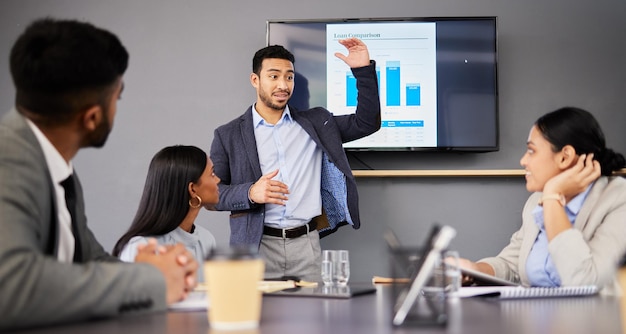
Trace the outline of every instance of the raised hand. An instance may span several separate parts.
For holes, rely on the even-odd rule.
[[[278,175],[279,169],[262,176],[249,190],[249,198],[256,203],[269,203],[273,204],[284,205],[286,200],[288,200],[287,194],[289,194],[288,186],[282,182],[277,180],[273,180],[274,177]]]
[[[578,157],[577,163],[568,169],[551,178],[545,185],[543,191],[546,194],[563,194],[568,200],[582,192],[594,181],[601,175],[601,168],[599,162],[593,159],[593,152],[587,155],[583,154]]]
[[[342,60],[351,68],[363,67],[370,64],[370,59],[368,50],[366,45],[360,39],[356,38],[349,38],[347,39],[342,39],[338,41],[341,44],[348,50],[348,55],[346,56],[338,52],[334,55]]]

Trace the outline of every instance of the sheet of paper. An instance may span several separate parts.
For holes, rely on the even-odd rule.
[[[206,291],[193,291],[182,301],[169,305],[169,310],[176,311],[198,311],[207,310],[209,303],[207,297]]]

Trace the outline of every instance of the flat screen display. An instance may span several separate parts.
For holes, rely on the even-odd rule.
[[[367,44],[371,59],[376,61],[382,117],[381,129],[372,135],[343,144],[345,149],[351,151],[468,151],[485,152],[498,150],[497,33],[495,17],[447,17],[443,18],[381,18],[302,20],[271,20],[267,22],[267,45],[282,45],[294,54],[296,75],[293,95],[289,104],[301,110],[322,105],[336,115],[355,113],[357,97],[356,81],[347,65],[334,56],[334,52],[347,52],[337,41],[349,37],[358,37]]]

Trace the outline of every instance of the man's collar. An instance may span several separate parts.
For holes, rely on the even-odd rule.
[[[40,129],[29,119],[26,116],[25,119],[30,128],[33,132],[43,151],[53,182],[60,182],[64,180],[73,173],[73,166],[71,160],[68,164],[63,157]]]
[[[260,125],[268,125],[268,124],[258,112],[256,109],[256,103],[252,105],[252,107],[253,127],[256,128]],[[287,104],[282,114],[281,119],[275,124],[277,124],[284,120],[286,122],[293,120],[290,110],[288,105]]]

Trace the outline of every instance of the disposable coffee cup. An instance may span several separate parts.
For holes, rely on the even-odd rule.
[[[204,270],[209,302],[208,317],[210,327],[219,330],[241,330],[258,328],[261,314],[262,293],[258,288],[258,282],[263,279],[264,263],[256,251],[249,248],[230,248],[228,249],[216,249],[211,252],[204,263]]]

